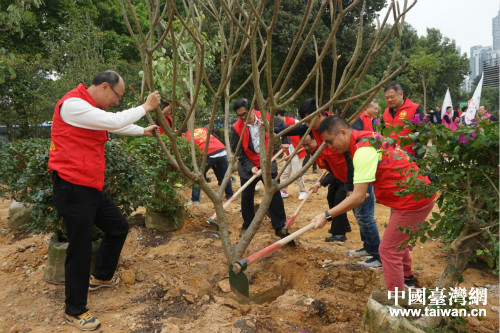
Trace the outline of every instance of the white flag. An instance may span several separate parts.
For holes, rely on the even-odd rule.
[[[475,118],[477,109],[480,105],[480,100],[482,88],[484,73],[483,73],[474,93],[472,97],[468,102],[468,108],[465,114],[465,121],[468,126],[471,122],[471,120]]]
[[[449,106],[452,107],[452,114],[450,115],[453,115],[453,107],[450,93],[449,88],[448,88],[444,98],[443,103],[441,109],[441,118],[442,120],[446,112],[446,108]]]

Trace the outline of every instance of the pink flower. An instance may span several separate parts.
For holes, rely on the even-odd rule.
[[[463,134],[460,134],[459,136],[458,143],[467,144],[469,140],[470,139]]]
[[[420,114],[416,114],[414,118],[411,120],[410,121],[411,124],[416,124],[417,122],[420,126],[421,125],[420,120],[421,120],[420,118]]]
[[[476,137],[476,132],[475,131],[471,133],[471,137],[474,138]]]

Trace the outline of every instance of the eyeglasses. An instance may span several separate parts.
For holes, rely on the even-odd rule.
[[[116,92],[112,86],[108,84],[111,89],[115,94],[117,97],[119,102],[122,98],[122,96],[121,96]]]

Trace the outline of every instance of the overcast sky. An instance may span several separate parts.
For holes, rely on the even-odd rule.
[[[416,5],[409,11],[406,17],[406,21],[416,29],[419,36],[425,36],[427,28],[438,28],[444,36],[455,40],[456,45],[461,47],[461,52],[470,55],[470,47],[477,45],[488,46],[493,46],[492,35],[492,19],[497,16],[500,6],[500,0],[418,0]],[[401,8],[403,7],[403,0],[399,0]],[[387,7],[381,13],[385,15]],[[412,3],[412,0],[408,0],[408,3]]]

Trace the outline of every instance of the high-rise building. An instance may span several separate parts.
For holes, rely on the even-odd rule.
[[[470,65],[471,73],[470,77],[472,81],[479,75],[483,72],[483,62],[488,60],[492,58],[493,51],[491,46],[486,46],[486,47],[478,45],[471,47],[470,52]]]
[[[499,13],[496,17],[495,16],[492,20],[492,28],[493,46],[493,50],[496,51],[500,51],[500,18],[499,20],[500,14],[500,10]]]

